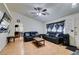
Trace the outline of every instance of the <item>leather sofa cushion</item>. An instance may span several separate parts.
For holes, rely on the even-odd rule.
[[[58,36],[58,37],[63,38],[64,36],[64,34],[60,33]]]
[[[25,33],[25,36],[30,36],[30,33]]]
[[[56,37],[60,36],[59,35],[58,32],[55,36]]]
[[[56,33],[53,33],[51,34],[48,35],[54,37],[56,36]]]
[[[35,36],[38,32],[31,32],[31,36]]]

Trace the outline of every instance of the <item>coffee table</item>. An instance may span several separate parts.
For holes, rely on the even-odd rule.
[[[33,41],[34,44],[38,47],[45,46],[45,40],[43,38],[35,37]]]

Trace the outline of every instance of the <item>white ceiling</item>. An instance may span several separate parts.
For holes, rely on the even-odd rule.
[[[44,22],[45,21],[58,19],[58,18],[69,15],[76,13],[78,13],[79,11],[79,4],[77,4],[77,7],[73,8],[72,7],[72,3],[7,3],[8,8],[12,11],[14,11],[26,16],[27,16],[34,19],[39,20]],[[42,16],[36,16],[30,13],[35,10],[32,8],[34,7],[38,7],[47,8],[47,10],[49,14],[50,15]]]

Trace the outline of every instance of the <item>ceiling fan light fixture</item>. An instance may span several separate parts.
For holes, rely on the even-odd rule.
[[[39,16],[43,15],[41,13],[37,13],[38,17]]]
[[[43,12],[47,11],[47,9],[44,9]]]
[[[34,7],[35,12],[32,12],[32,14],[36,14],[37,16],[41,16],[44,15],[42,16],[48,15],[47,9],[46,9],[39,7]]]

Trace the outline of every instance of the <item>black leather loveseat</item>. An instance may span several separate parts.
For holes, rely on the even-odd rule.
[[[32,41],[34,37],[38,36],[38,32],[24,32],[24,42]]]
[[[44,36],[44,40],[45,39],[51,42],[58,44],[62,42],[63,42],[64,34],[63,33],[55,32],[47,32],[46,36]]]

